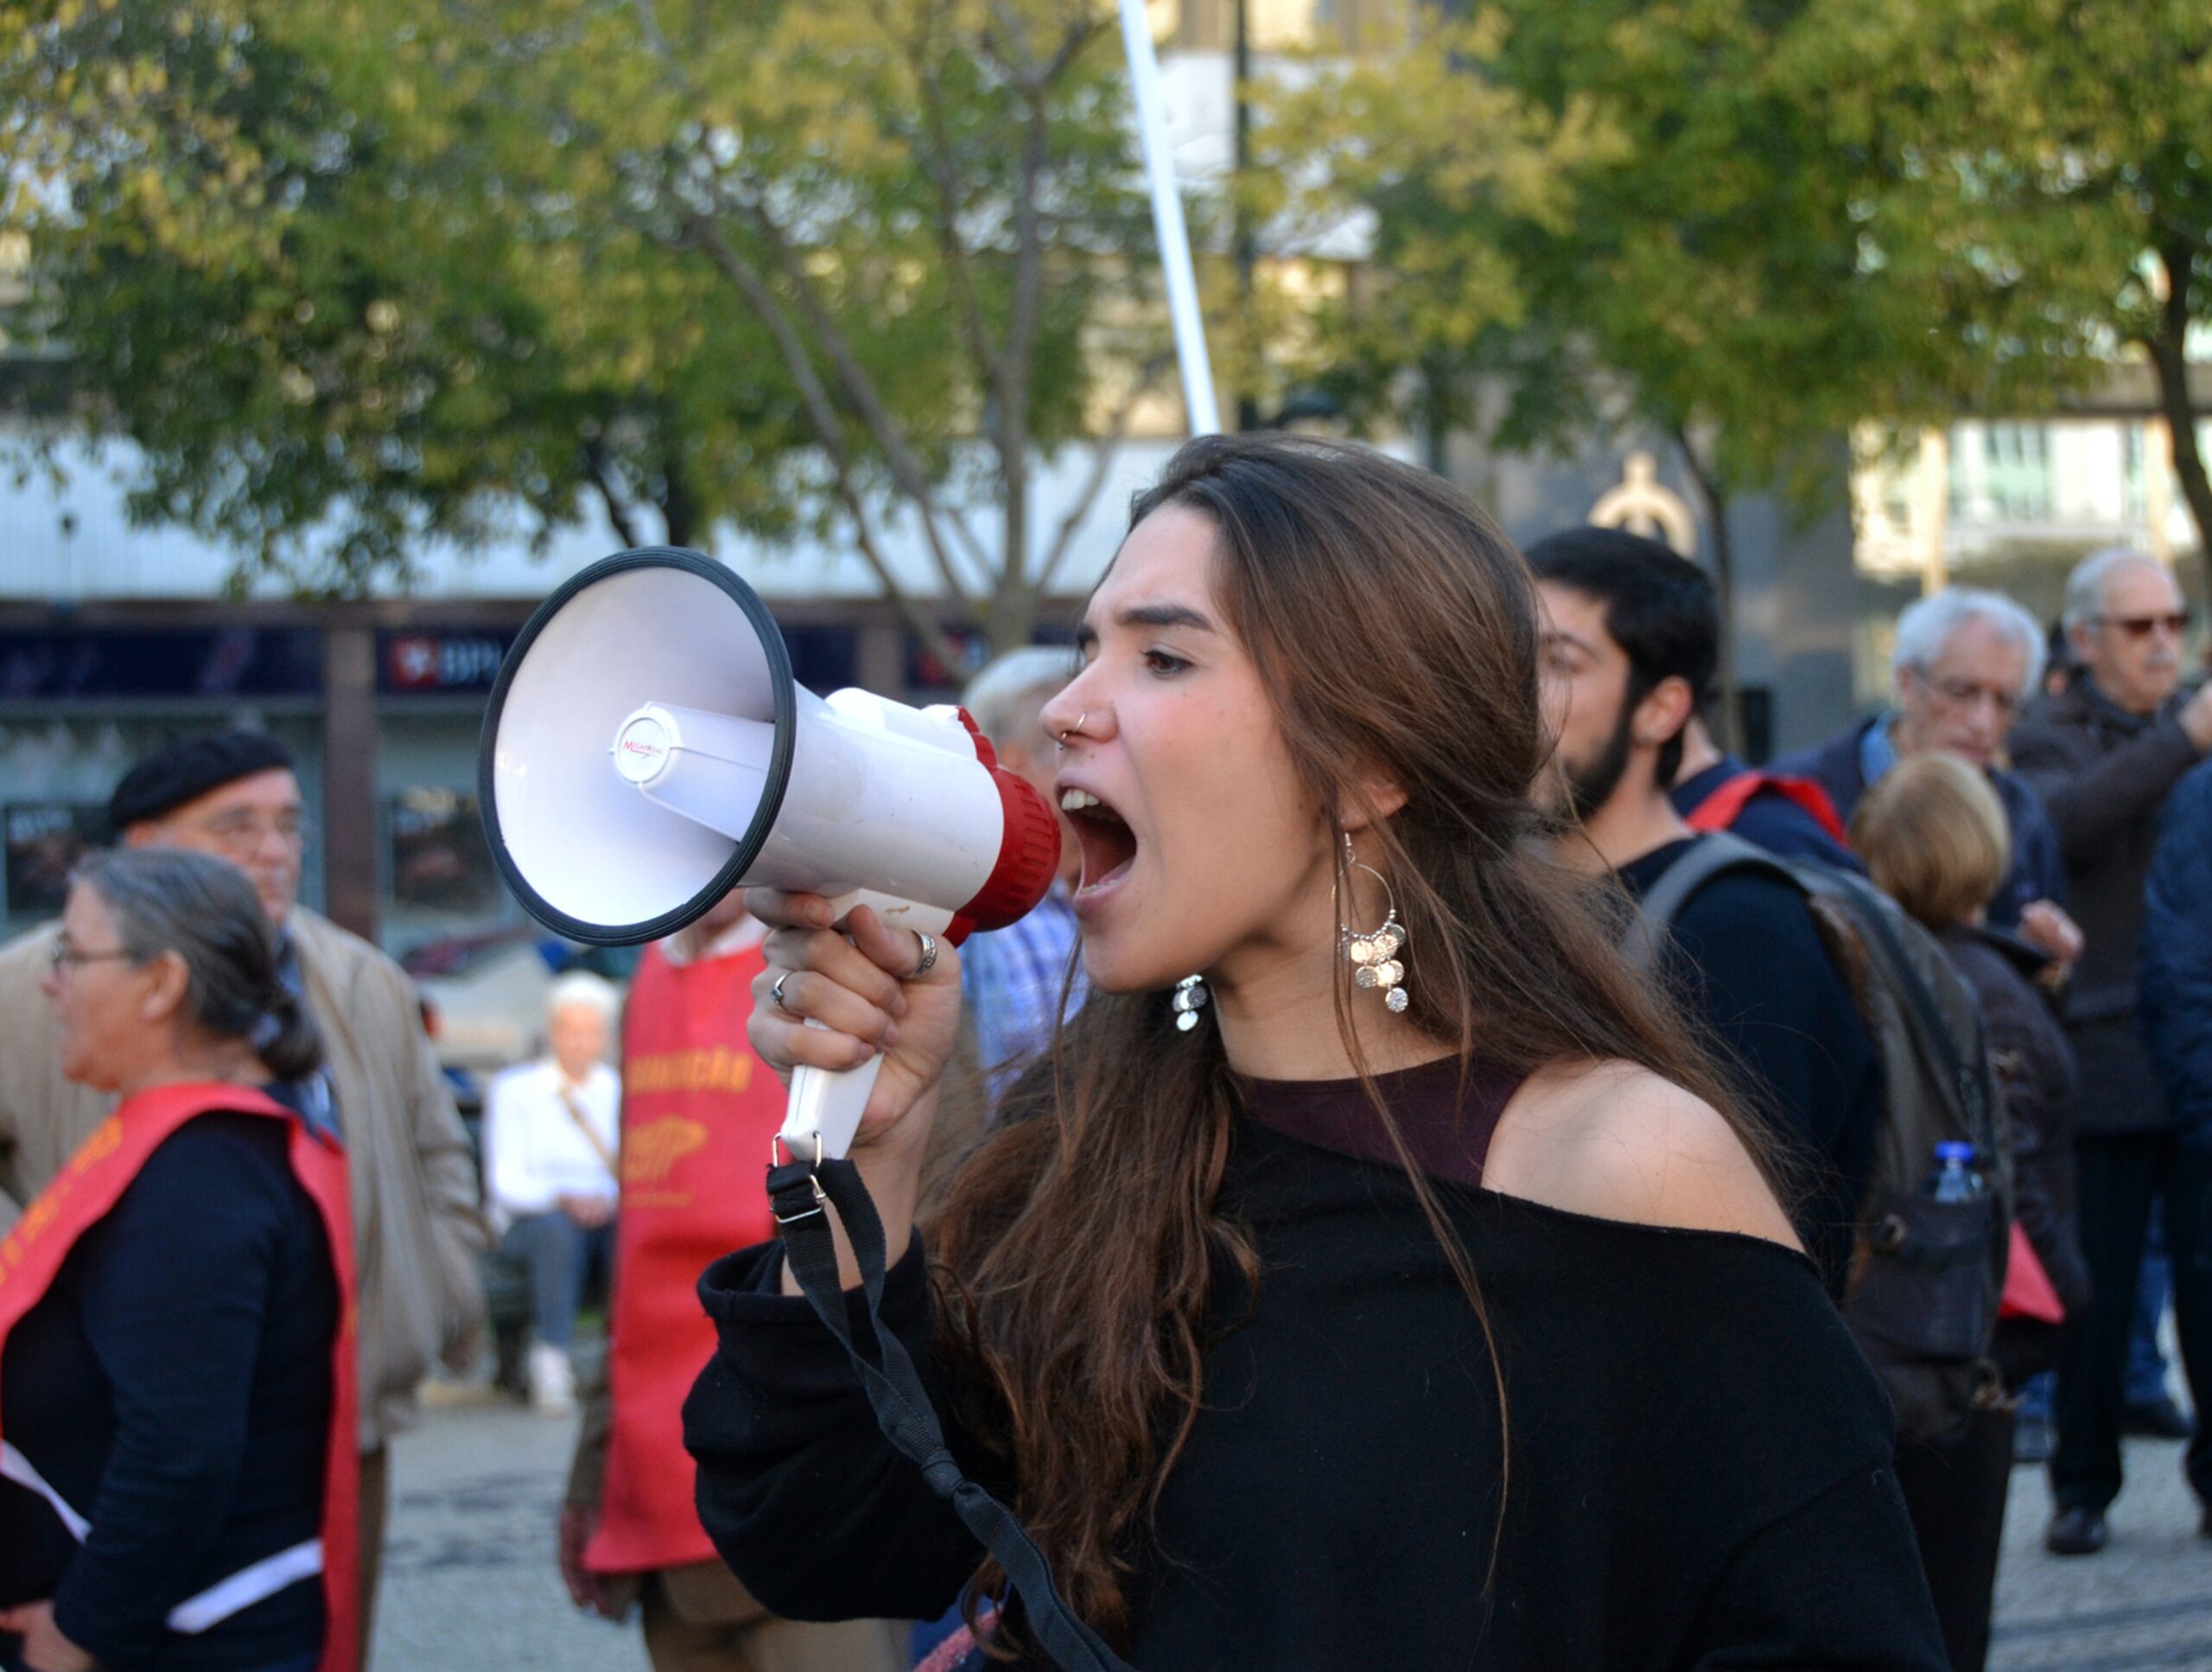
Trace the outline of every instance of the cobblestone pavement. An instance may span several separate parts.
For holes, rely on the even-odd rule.
[[[419,1427],[393,1441],[393,1502],[379,1593],[371,1672],[647,1672],[637,1625],[617,1626],[579,1613],[569,1601],[555,1566],[555,1523],[575,1440],[575,1422],[538,1416],[519,1405],[505,1401],[430,1411]]]
[[[573,1426],[501,1402],[436,1411],[394,1445],[395,1501],[378,1611],[374,1672],[646,1672],[638,1631],[582,1617],[569,1605],[555,1571],[553,1527],[574,1434]],[[2128,1487],[2112,1514],[2112,1544],[2097,1558],[2056,1560],[2039,1546],[2050,1502],[2040,1470],[2015,1471],[1991,1672],[2134,1672],[2134,1669],[2212,1669],[2212,1542],[2196,1538],[2195,1504],[2180,1478],[2178,1445],[2135,1440],[2127,1450]]]
[[[2181,1446],[2170,1442],[2133,1440],[2126,1445],[2126,1487],[2109,1514],[2110,1543],[2094,1557],[2061,1559],[2044,1553],[2039,1541],[2050,1509],[2046,1478],[2041,1469],[2013,1472],[1990,1672],[2134,1672],[2134,1669],[2191,1669],[2212,1672],[2212,1541],[2197,1537],[2198,1509],[2180,1473]]]

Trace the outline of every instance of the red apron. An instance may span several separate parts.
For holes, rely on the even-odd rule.
[[[612,1415],[600,1519],[583,1556],[588,1567],[604,1573],[645,1572],[715,1559],[694,1505],[695,1468],[682,1443],[682,1404],[714,1351],[715,1333],[696,1294],[699,1275],[712,1261],[774,1234],[764,1181],[772,1139],[785,1118],[785,1090],[745,1042],[753,981],[766,963],[758,947],[677,968],[655,947],[648,949],[633,979],[625,1020],[620,1186],[608,1361]]]
[[[76,1241],[111,1210],[156,1148],[186,1122],[206,1113],[244,1113],[284,1120],[289,1128],[289,1159],[296,1176],[322,1216],[340,1298],[340,1322],[332,1343],[333,1389],[319,1551],[304,1547],[281,1553],[184,1603],[169,1617],[174,1630],[203,1630],[246,1605],[286,1573],[300,1576],[320,1568],[327,1614],[320,1672],[353,1672],[358,1658],[359,1484],[353,1253],[345,1156],[335,1140],[311,1133],[296,1116],[257,1090],[226,1083],[185,1083],[158,1086],[126,1099],[91,1135],[0,1243],[0,1356],[10,1332],[46,1293]],[[10,1478],[21,1478],[29,1464],[10,1447]],[[55,1503],[81,1542],[84,1523]]]

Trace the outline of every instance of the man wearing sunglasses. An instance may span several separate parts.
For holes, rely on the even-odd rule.
[[[2120,1491],[2127,1341],[2152,1204],[2163,1199],[2184,1364],[2212,1365],[2212,1274],[2204,1270],[2198,1205],[2169,1200],[2177,1190],[2202,1190],[2202,1171],[2178,1168],[2174,1120],[2139,1030],[2139,944],[2161,809],[2174,785],[2212,746],[2212,688],[2188,696],[2179,690],[2188,618],[2177,583],[2164,565],[2140,552],[2119,549],[2091,555],[2074,569],[2066,588],[2063,624],[2077,671],[2067,688],[2014,730],[2014,764],[2040,794],[2061,841],[2070,901],[2087,940],[2063,1008],[2082,1085],[2076,1144],[2079,1224],[2095,1298],[2072,1326],[2058,1367],[2058,1445],[2050,1463],[2056,1512],[2045,1543],[2057,1554],[2091,1554],[2106,1541],[2105,1511]],[[2212,1500],[2212,1448],[2201,1439],[2192,1445],[2188,1470],[2199,1497]]]

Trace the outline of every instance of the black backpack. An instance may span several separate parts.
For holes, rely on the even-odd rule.
[[[1880,1059],[1884,1097],[1873,1166],[1859,1214],[1843,1315],[1891,1394],[1903,1433],[1922,1439],[1940,1439],[2003,1393],[1992,1352],[2007,1258],[2012,1210],[2009,1146],[1978,1001],[1932,936],[1867,881],[1826,866],[1779,857],[1725,832],[1704,836],[1646,893],[1624,950],[1641,969],[1656,968],[1662,937],[1694,894],[1719,876],[1751,871],[1777,878],[1802,895],[1826,949],[1845,979]],[[1923,1192],[1938,1142],[1971,1142],[1988,1188],[1978,1200],[1939,1204]]]

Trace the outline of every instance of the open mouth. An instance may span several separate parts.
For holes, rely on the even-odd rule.
[[[1062,791],[1059,803],[1075,833],[1082,855],[1084,867],[1077,893],[1086,893],[1118,880],[1130,868],[1137,850],[1137,840],[1127,822],[1095,793],[1071,786]]]

